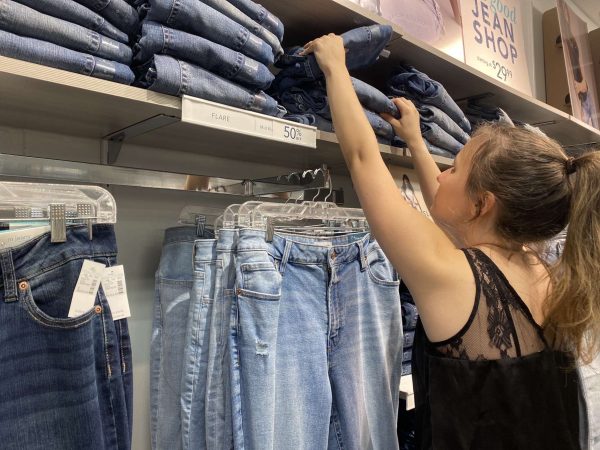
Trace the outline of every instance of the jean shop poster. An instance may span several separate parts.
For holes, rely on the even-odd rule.
[[[404,34],[411,36],[427,43],[449,55],[464,62],[464,56],[461,20],[460,0],[352,0],[352,1],[398,25]]]
[[[428,209],[419,184],[417,175],[415,171],[395,166],[390,166],[388,167],[405,201],[415,209],[427,217],[432,220],[432,218]]]
[[[563,0],[557,0],[557,4],[562,44],[569,87],[569,93],[573,116],[596,128],[599,128],[600,115],[599,106],[599,99],[596,86],[595,73],[588,32],[587,23],[577,15],[569,5]]]
[[[524,35],[527,28],[532,26],[524,23],[522,0],[461,0],[461,5],[465,59],[466,64],[527,95],[532,95],[532,89],[529,74]]]

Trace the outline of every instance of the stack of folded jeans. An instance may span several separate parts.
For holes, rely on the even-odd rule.
[[[430,78],[425,74],[410,66],[400,66],[388,81],[389,94],[396,97],[401,96],[412,100],[419,111],[421,118],[421,131],[428,148],[431,153],[449,157],[455,156],[469,139],[468,134],[471,130],[471,124],[465,115],[440,83]]]
[[[138,27],[137,11],[124,0],[103,1],[91,0],[0,0],[0,55],[23,60],[126,84],[131,84],[135,78],[130,66],[132,58],[132,50],[129,45],[129,36],[136,34]]]
[[[281,69],[272,85],[270,92],[289,112],[287,119],[316,126],[323,131],[334,131],[322,72],[316,61],[314,55],[300,56],[301,47],[294,47],[287,50],[285,55],[275,64]],[[374,63],[389,41],[392,31],[390,26],[372,26],[356,28],[341,35],[347,50],[346,63],[349,70],[361,69]],[[353,84],[370,123],[381,142],[390,145],[394,135],[391,125],[379,116],[379,113],[386,112],[397,116],[398,112],[393,103],[381,92],[360,80],[353,78]]]
[[[483,104],[475,101],[469,101],[465,111],[466,116],[470,122],[473,128],[485,122],[499,122],[510,126],[514,126],[513,122],[506,112],[502,109],[496,106]]]
[[[412,349],[418,317],[418,312],[411,294],[405,284],[401,282],[400,291],[403,331],[404,333],[403,345],[402,376],[412,374]]]
[[[274,77],[267,67],[283,54],[280,40],[283,35],[283,27],[280,21],[261,7],[250,1],[230,2],[226,0],[134,0],[143,20],[140,34],[135,46],[134,64],[138,73],[138,85],[170,95],[189,95],[273,116],[283,116],[285,111],[275,100],[262,91],[269,87]]]

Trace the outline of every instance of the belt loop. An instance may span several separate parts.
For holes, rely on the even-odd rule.
[[[279,270],[282,275],[284,274],[285,268],[287,264],[293,243],[292,241],[288,240],[286,240],[283,254],[281,262],[279,266]]]
[[[0,253],[0,263],[2,271],[3,280],[4,286],[4,302],[12,302],[17,301],[17,287],[11,249],[7,251]]]
[[[359,248],[359,255],[361,272],[364,272],[367,268],[368,264],[367,257],[367,248],[369,243],[369,239],[361,239],[361,240],[357,242],[357,244]]]

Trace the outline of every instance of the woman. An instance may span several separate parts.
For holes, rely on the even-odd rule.
[[[417,432],[420,448],[451,449],[579,449],[577,395],[572,360],[562,358],[569,353],[588,361],[599,350],[600,298],[594,279],[600,272],[600,153],[592,153],[569,159],[556,142],[520,128],[486,126],[479,130],[459,154],[453,167],[441,174],[420,137],[419,116],[413,104],[405,99],[394,99],[402,119],[386,118],[410,148],[425,200],[436,223],[430,221],[404,201],[379,153],[377,141],[357,99],[346,68],[342,39],[330,34],[306,44],[304,54],[314,53],[325,75],[335,129],[356,190],[375,237],[413,294],[422,320],[421,341],[416,344],[413,366],[417,407]],[[538,258],[529,245],[547,240],[570,224],[562,259],[550,271]]]

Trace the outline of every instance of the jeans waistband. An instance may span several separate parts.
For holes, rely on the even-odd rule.
[[[239,234],[239,229],[222,229],[218,231],[217,248],[217,253],[231,252],[235,252],[238,244]]]
[[[19,281],[30,279],[42,273],[47,272],[61,265],[70,260],[84,258],[113,257],[117,256],[117,247],[113,224],[97,224],[92,227],[93,240],[89,239],[87,226],[69,226],[66,233],[67,239],[65,243],[51,243],[51,237],[49,232],[17,247],[0,252],[0,297],[7,302],[17,300],[17,285]]]
[[[189,242],[193,242],[199,239],[209,239],[214,238],[214,233],[210,230],[204,229],[204,233],[195,226],[179,226],[166,229],[164,236],[163,245],[166,245],[174,243]]]
[[[217,239],[211,238],[200,238],[194,242],[194,247],[193,258],[194,264],[213,261],[216,261],[217,257]]]

